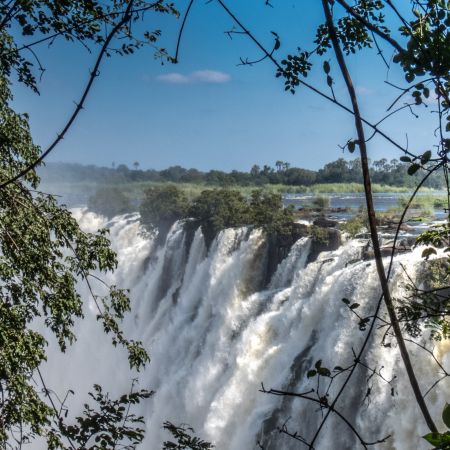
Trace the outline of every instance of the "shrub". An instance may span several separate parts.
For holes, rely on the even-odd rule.
[[[314,242],[325,245],[329,245],[329,236],[328,229],[326,228],[321,227],[313,225],[312,227],[311,225],[309,232]]]
[[[211,244],[216,235],[222,230],[226,228],[245,225],[250,223],[250,217],[248,207],[248,203],[239,191],[227,189],[214,189],[212,190],[205,190],[193,201],[188,210],[188,216],[192,218],[201,225],[207,246]]]
[[[321,196],[317,196],[312,200],[312,204],[315,208],[324,209],[329,208],[330,204],[330,199],[329,197]]]
[[[343,232],[347,233],[353,238],[364,229],[368,227],[367,221],[367,217],[364,213],[360,212],[358,214],[339,225],[339,229]]]
[[[171,227],[176,221],[186,217],[188,209],[188,200],[183,191],[174,185],[163,185],[149,188],[144,193],[144,197],[140,207],[140,211],[142,223],[149,231],[154,232],[158,230],[159,240],[164,239]]]

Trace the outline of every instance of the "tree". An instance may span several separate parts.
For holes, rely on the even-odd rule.
[[[42,376],[40,365],[46,358],[46,340],[35,324],[41,322],[55,337],[62,353],[76,340],[73,328],[76,321],[83,318],[85,300],[79,295],[77,284],[81,279],[91,290],[99,324],[111,337],[113,346],[121,345],[127,349],[130,367],[139,370],[150,360],[140,342],[127,340],[120,328],[120,322],[131,307],[127,292],[108,285],[105,293],[96,292],[91,283],[94,271],[108,272],[117,266],[116,256],[110,247],[106,229],[93,234],[83,232],[68,210],[59,204],[53,196],[36,191],[40,181],[35,170],[61,140],[81,110],[105,56],[132,53],[146,43],[154,45],[160,31],[145,31],[141,37],[133,33],[132,24],[147,11],[178,15],[172,4],[163,1],[123,0],[105,3],[97,1],[32,1],[0,2],[0,40],[1,44],[0,85],[0,200],[1,204],[0,251],[0,392],[0,448],[18,448],[40,436],[46,440],[48,449],[100,449],[122,447],[133,449],[143,439],[142,418],[133,415],[129,407],[150,396],[151,392],[143,390],[132,391],[115,400],[103,392],[101,386],[94,386],[91,398],[93,405],[86,404],[84,414],[68,424],[64,407],[52,393]],[[14,79],[38,93],[37,74],[44,71],[33,48],[39,43],[50,42],[59,38],[98,48],[98,56],[85,89],[69,121],[52,144],[44,151],[34,144],[30,132],[27,115],[16,112],[12,107]],[[22,35],[30,40],[22,46],[17,38]],[[120,37],[120,47],[112,47],[115,37]],[[37,65],[26,56],[34,57]],[[166,57],[161,49],[159,56]]]
[[[251,176],[253,177],[257,177],[259,174],[261,169],[260,169],[259,165],[255,165],[257,164],[253,165],[250,171]]]
[[[158,242],[162,243],[173,224],[178,220],[185,218],[188,208],[188,200],[183,190],[172,184],[148,188],[145,192],[143,200],[140,206],[140,211],[142,222],[150,232],[158,232]]]

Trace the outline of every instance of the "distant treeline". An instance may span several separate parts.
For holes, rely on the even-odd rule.
[[[138,161],[134,163],[132,169],[123,164],[109,168],[87,165],[63,163],[50,163],[39,171],[45,182],[55,183],[80,182],[93,182],[101,184],[114,184],[140,182],[157,182],[196,183],[219,187],[234,186],[260,186],[270,184],[281,184],[295,186],[309,186],[320,183],[361,183],[362,179],[361,165],[359,159],[348,161],[341,158],[327,164],[321,169],[315,171],[290,166],[287,162],[277,161],[274,167],[253,165],[247,173],[235,170],[228,172],[213,170],[205,172],[193,168],[187,169],[180,166],[173,166],[163,170],[141,170]],[[390,160],[382,159],[371,163],[372,182],[393,186],[414,186],[423,175],[419,172],[412,176],[407,174],[408,164],[395,159]],[[431,176],[425,185],[431,188],[442,188],[442,179],[438,176]]]

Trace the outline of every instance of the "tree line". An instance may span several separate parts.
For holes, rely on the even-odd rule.
[[[160,171],[153,169],[141,170],[138,163],[133,163],[133,170],[122,164],[108,168],[95,166],[67,163],[50,163],[41,169],[40,173],[44,180],[51,183],[70,182],[94,182],[102,184],[110,184],[140,182],[159,182],[194,183],[225,187],[234,185],[245,186],[260,186],[268,184],[280,184],[294,186],[308,186],[324,183],[360,183],[362,175],[360,159],[348,160],[340,158],[335,161],[326,164],[317,171],[295,167],[286,162],[276,161],[274,167],[253,165],[248,172],[235,170],[228,172],[217,170],[201,171],[194,168],[187,169],[177,165]],[[419,174],[411,176],[406,173],[410,164],[394,159],[389,161],[385,158],[371,162],[370,167],[372,182],[386,185],[414,187],[420,179]],[[437,176],[430,176],[425,186],[438,189],[442,187],[442,179]]]

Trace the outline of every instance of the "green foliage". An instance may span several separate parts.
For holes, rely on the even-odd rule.
[[[200,224],[208,247],[220,231],[226,228],[242,226],[254,226],[262,229],[270,235],[284,236],[291,234],[294,219],[292,206],[284,209],[281,195],[256,190],[251,193],[250,199],[246,199],[239,191],[224,189],[218,190],[204,190],[192,203],[187,214],[194,220],[194,224]]]
[[[183,424],[178,426],[173,424],[170,422],[165,422],[163,426],[167,431],[169,431],[176,440],[177,442],[165,441],[163,445],[163,450],[210,450],[214,448],[213,445],[200,439],[200,438],[190,435],[195,432],[193,428]]]
[[[72,0],[0,2],[0,45],[2,54],[0,68],[0,181],[6,182],[24,170],[29,169],[21,179],[2,188],[0,196],[0,448],[20,449],[38,436],[46,440],[49,449],[102,449],[118,447],[132,449],[143,439],[142,419],[130,413],[129,408],[151,394],[146,391],[133,392],[111,401],[98,385],[91,397],[98,405],[98,410],[85,405],[84,414],[76,419],[76,425],[67,424],[67,412],[47,387],[39,369],[46,358],[46,341],[37,324],[42,324],[55,338],[62,353],[75,341],[74,326],[76,320],[83,319],[84,302],[77,289],[78,282],[87,283],[97,309],[97,318],[106,333],[110,334],[113,345],[122,345],[128,350],[130,367],[139,370],[149,359],[140,342],[127,340],[119,325],[131,306],[126,291],[105,285],[101,295],[93,289],[90,281],[94,276],[114,270],[117,264],[116,254],[111,250],[106,229],[93,234],[83,232],[68,210],[58,204],[54,197],[35,191],[41,181],[32,168],[41,155],[41,149],[33,143],[26,114],[18,114],[11,106],[13,77],[34,91],[38,91],[36,68],[43,71],[35,51],[19,46],[18,35],[34,36],[36,41],[54,40],[77,41],[92,47],[103,45],[110,31],[115,29],[122,45],[118,48],[109,47],[107,54],[128,54],[147,43],[154,46],[160,31],[143,31],[142,36],[136,36],[130,26],[143,15],[133,8],[178,15],[172,5],[163,1],[149,2],[142,0],[105,2]],[[30,56],[38,61],[37,67],[29,60]]]
[[[423,438],[432,445],[434,446],[434,450],[446,450],[450,449],[450,432],[447,432],[442,433],[438,432],[434,432],[426,434]],[[442,413],[442,418],[445,425],[450,429],[450,406],[447,402]]]
[[[131,212],[132,208],[128,199],[121,190],[115,187],[107,188],[108,187],[98,188],[94,195],[89,198],[88,205],[89,210],[98,213],[107,217],[107,218],[111,218],[115,216]]]
[[[172,225],[177,221],[185,217],[188,210],[188,199],[182,190],[175,185],[172,184],[148,188],[145,192],[143,200],[140,207],[140,212],[143,224],[150,231],[154,231],[158,230],[159,234],[158,236],[161,241],[165,238]]]
[[[277,235],[284,235],[292,233],[292,225],[294,221],[294,210],[292,206],[285,208],[283,206],[281,195],[277,194],[264,192],[260,190],[252,191],[249,206],[250,223],[257,227],[263,228],[268,234]]]
[[[2,2],[0,9],[2,54],[1,75],[6,79],[15,73],[18,80],[37,92],[38,89],[34,63],[28,59],[27,55],[9,31],[13,30],[27,37],[36,36],[42,40],[60,38],[70,42],[77,41],[89,45],[102,45],[105,41],[105,28],[113,27],[117,22],[117,18],[122,16],[128,5],[128,0],[120,0],[105,4],[97,0],[86,1],[80,0],[33,0],[25,2]],[[132,30],[132,23],[141,19],[141,13],[130,14],[130,19],[117,31],[121,41],[121,46],[110,51],[119,54],[130,54],[145,45],[154,45],[160,34],[160,30],[144,30],[139,37]],[[132,11],[152,10],[160,13],[178,15],[172,3],[159,0],[155,2],[149,2],[145,0],[135,0]],[[158,49],[158,55],[167,57],[165,49]]]
[[[313,241],[319,244],[327,245],[329,242],[329,236],[328,229],[314,225],[310,227],[309,232],[310,236],[312,237]]]
[[[410,210],[418,210],[421,215],[425,215],[432,216],[434,209],[443,209],[447,207],[447,200],[446,196],[440,195],[420,195],[416,196],[410,206]],[[406,195],[398,198],[398,204],[399,208],[403,209],[407,206],[409,199]]]
[[[329,208],[330,204],[330,199],[329,197],[321,196],[317,196],[319,197],[315,197],[312,201],[312,205],[316,208],[320,209],[324,209]]]
[[[343,232],[348,233],[350,237],[354,237],[365,229],[367,229],[368,223],[367,219],[367,215],[360,211],[360,212],[353,217],[340,224],[339,225],[339,229]]]
[[[251,224],[248,205],[246,200],[239,191],[227,189],[215,190],[205,190],[193,201],[188,210],[188,216],[194,219],[201,226],[208,247],[213,240],[220,231],[226,228]]]
[[[82,416],[76,417],[75,424],[67,425],[62,423],[59,431],[50,431],[48,439],[48,450],[55,450],[64,448],[63,436],[68,439],[72,446],[76,443],[78,448],[88,450],[104,450],[116,448],[120,442],[120,448],[127,450],[133,450],[144,439],[144,418],[130,412],[130,407],[151,396],[154,392],[143,390],[125,394],[114,400],[110,399],[108,394],[104,393],[100,385],[94,385],[94,392],[88,394],[96,404],[96,409],[85,403]]]
[[[60,185],[78,183],[93,184],[92,180],[101,185],[114,187],[121,186],[123,191],[128,184],[161,184],[169,182],[188,188],[226,187],[250,191],[256,188],[273,189],[280,193],[290,192],[294,193],[313,192],[321,193],[340,192],[363,192],[361,166],[358,159],[347,161],[341,158],[327,164],[317,171],[293,167],[289,163],[279,161],[275,168],[267,166],[262,168],[256,165],[252,166],[248,172],[234,170],[228,173],[216,170],[207,172],[175,166],[159,171],[151,169],[147,170],[129,170],[124,164],[114,168],[87,166],[76,164],[50,163],[40,171],[47,181]],[[372,162],[370,170],[375,192],[409,192],[420,178],[419,173],[411,177],[407,173],[408,165],[401,157],[400,161],[396,159],[389,161],[383,159]],[[431,188],[443,188],[442,178],[432,175],[424,186]]]
[[[430,330],[431,338],[438,340],[450,338],[450,321],[448,317],[448,312],[450,308],[450,297],[449,293],[450,279],[450,258],[440,258],[429,260],[430,256],[437,253],[436,248],[445,246],[445,251],[449,252],[449,228],[446,224],[433,227],[420,235],[416,240],[416,244],[426,246],[422,253],[426,261],[422,272],[415,283],[410,282],[405,286],[409,293],[408,297],[399,302],[399,319],[404,322],[405,330],[415,338],[423,333],[423,326]]]

